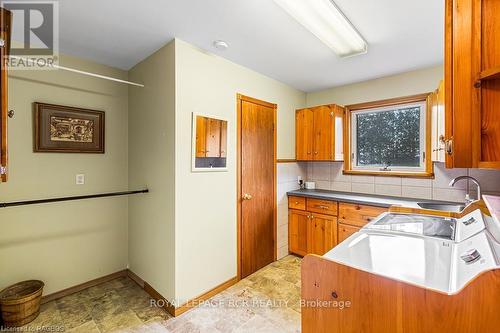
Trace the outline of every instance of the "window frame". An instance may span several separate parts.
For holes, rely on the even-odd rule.
[[[434,177],[431,150],[431,121],[430,102],[429,97],[431,93],[422,94],[357,104],[347,105],[344,127],[344,150],[345,154],[343,174],[360,175],[392,176],[430,178]],[[352,119],[356,114],[365,113],[376,111],[385,111],[393,109],[395,106],[400,107],[423,104],[425,108],[421,108],[420,131],[420,136],[426,139],[421,141],[421,149],[423,153],[421,156],[421,167],[404,167],[390,166],[388,171],[381,170],[381,166],[374,166],[360,167],[356,166],[356,148],[354,148],[356,143],[356,131],[355,127],[356,121]]]

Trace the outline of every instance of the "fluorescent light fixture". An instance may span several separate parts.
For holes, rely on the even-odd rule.
[[[367,53],[367,43],[332,0],[273,0],[280,6],[290,15],[335,52],[339,57],[344,57]]]

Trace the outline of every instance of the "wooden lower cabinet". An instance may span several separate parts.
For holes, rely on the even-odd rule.
[[[337,224],[336,217],[303,211],[290,209],[289,212],[289,252],[303,256],[307,254],[314,254],[323,255],[336,245],[337,235]]]
[[[337,218],[333,216],[322,215],[314,213],[311,213],[309,222],[308,235],[308,253],[311,254],[323,255],[334,247],[337,243],[336,237],[337,235],[336,229],[337,225]]]
[[[289,220],[289,252],[295,254],[302,256],[309,254],[323,255],[344,240],[361,229],[365,225],[371,221],[376,217],[387,210],[386,208],[350,203],[340,203],[330,200],[292,196],[288,196]]]
[[[366,205],[357,204],[349,203],[339,203],[339,211],[338,215],[339,219],[339,223],[353,226],[362,227],[373,220],[377,216],[387,211],[387,208],[378,207]]]
[[[353,226],[342,224],[339,223],[338,226],[338,242],[337,244],[342,242],[350,236],[355,233],[359,231],[361,228]]]
[[[289,210],[289,252],[303,256],[305,256],[308,252],[308,235],[309,233],[308,228],[310,217],[310,213],[305,211],[295,210]]]

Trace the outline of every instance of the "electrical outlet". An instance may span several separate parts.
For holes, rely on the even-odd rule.
[[[76,184],[79,185],[84,185],[85,183],[85,175],[83,174],[77,174],[76,177]]]

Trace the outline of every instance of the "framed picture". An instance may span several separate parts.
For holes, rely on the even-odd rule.
[[[34,152],[56,152],[79,153],[104,153],[105,123],[105,115],[103,111],[98,111],[65,106],[55,105],[35,102],[34,105]]]

